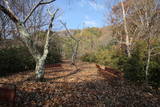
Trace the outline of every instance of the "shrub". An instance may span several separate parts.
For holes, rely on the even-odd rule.
[[[160,77],[159,79],[160,75],[160,65],[159,67],[160,63],[160,58],[158,57],[154,57],[156,58],[153,58],[150,64],[149,75],[149,82],[152,86],[156,87],[160,87]]]
[[[96,52],[94,53],[86,54],[82,57],[83,61],[91,62],[95,62],[103,65],[118,69],[123,72],[124,72],[124,76],[127,80],[135,82],[141,83],[145,82],[145,72],[147,61],[147,44],[144,42],[146,41],[138,41],[135,45],[134,50],[133,48],[131,57],[127,57],[127,55],[123,52],[125,52],[124,49],[120,49],[116,48],[115,50],[115,45],[110,46],[107,48],[100,49]],[[160,87],[160,65],[160,55],[157,56],[152,56],[151,59],[149,69],[148,81],[150,84],[151,85],[155,87]],[[157,50],[156,53],[160,51],[158,50]]]
[[[60,53],[59,53],[55,51],[50,51],[52,52],[49,52],[46,60],[46,64],[53,64],[61,62],[61,58],[62,58]]]
[[[140,82],[145,82],[145,72],[147,60],[147,56],[146,52],[147,54],[146,44],[142,41],[140,42],[139,40],[139,43],[137,43],[133,51],[132,52],[132,56],[129,58],[125,56],[127,55],[123,55],[123,54],[118,57],[118,60],[117,65],[120,70],[124,72],[125,75],[124,75],[126,79],[131,80],[129,81]],[[151,61],[150,62],[148,79],[149,84],[155,87],[159,87],[160,85],[160,66],[159,68],[160,62],[160,58],[156,56],[155,57],[151,57]]]
[[[30,70],[35,68],[35,62],[31,54],[29,53],[27,48],[25,47],[19,47],[17,48],[13,47],[15,48],[1,49],[0,52],[0,76],[7,76],[7,75],[16,73],[26,71],[26,70]],[[49,53],[47,57],[46,63],[48,64],[52,64],[57,63],[61,61],[61,56],[57,51],[53,50],[50,52]]]
[[[124,75],[126,79],[131,80],[129,81],[139,82],[143,82],[145,79],[145,68],[146,64],[145,55],[146,50],[145,47],[144,42],[141,42],[137,43],[134,49],[133,51],[132,49],[132,54],[130,58],[129,59],[126,55],[122,54],[119,58],[117,65],[120,70],[124,72],[125,75]]]
[[[28,48],[20,47],[19,48],[15,48],[3,49],[0,50],[0,72],[1,70],[0,75],[2,76],[10,74],[15,73],[26,70],[33,69],[35,65],[35,63],[32,57],[29,53],[27,49]]]
[[[126,79],[136,82],[140,82],[144,81],[145,77],[144,67],[145,67],[142,61],[141,62],[137,56],[133,56],[135,57],[127,58],[127,60],[125,60],[122,58],[120,58],[119,63],[121,62],[121,65],[118,67],[121,67],[121,70],[126,74],[124,75]],[[120,61],[124,60],[123,61],[123,62]]]
[[[117,64],[116,66],[117,62],[116,51],[112,48],[108,48],[110,49],[107,49],[103,50],[105,49],[100,49],[96,54],[96,63],[98,63],[102,65],[109,66],[113,68],[117,68]]]
[[[81,60],[87,62],[96,62],[96,57],[94,53],[87,53],[81,57]]]

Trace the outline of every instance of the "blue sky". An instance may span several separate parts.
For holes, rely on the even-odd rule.
[[[64,22],[67,23],[68,28],[71,29],[76,29],[88,27],[102,27],[106,25],[106,19],[105,17],[106,13],[110,11],[112,5],[110,1],[114,1],[112,0],[56,0],[54,4],[56,7],[61,9],[61,13],[62,13],[60,17],[58,18],[60,19]],[[109,2],[106,2],[107,1]]]

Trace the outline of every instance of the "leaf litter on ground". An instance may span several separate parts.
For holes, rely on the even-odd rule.
[[[11,83],[16,85],[17,89],[16,94],[17,94],[16,101],[16,105],[14,106],[21,107],[29,107],[27,106],[34,107],[61,107],[65,106],[78,107],[147,107],[160,107],[160,92],[154,90],[150,88],[146,91],[146,87],[142,85],[137,85],[129,82],[125,80],[109,81],[105,78],[99,75],[96,68],[95,64],[92,63],[80,62],[77,63],[81,71],[76,71],[75,67],[66,62],[62,64],[62,67],[55,67],[46,69],[45,74],[45,81],[41,82],[37,82],[33,79],[27,79],[34,76],[34,72],[29,71],[21,73],[6,77],[0,78],[1,83]],[[2,105],[4,107],[8,105]]]

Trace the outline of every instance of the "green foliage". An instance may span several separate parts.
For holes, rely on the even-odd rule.
[[[99,64],[107,66],[112,66],[110,67],[116,68],[117,67],[116,64],[118,59],[117,58],[115,55],[117,55],[114,53],[116,53],[114,49],[108,48],[109,49],[103,48],[101,49],[100,49],[96,52],[91,53],[87,53],[81,57],[82,61],[90,62],[94,62]]]
[[[87,57],[89,53],[94,51],[97,47],[98,38],[101,36],[101,30],[98,28],[93,27],[91,28],[86,28],[82,30],[76,30],[70,31],[74,33],[73,36],[78,40],[80,40],[79,44],[78,53],[78,58],[79,56],[81,57],[83,55]],[[76,42],[73,40],[68,36],[66,37],[64,37],[63,40],[63,50],[65,54],[64,57],[67,58],[71,58],[73,51],[73,50],[75,47]],[[87,58],[87,60],[91,60],[93,58]],[[95,55],[90,55],[93,56]]]
[[[61,42],[61,38],[58,38],[60,37],[56,35],[52,32],[50,32],[50,36],[49,47],[49,52],[47,56],[46,62],[44,63],[48,64],[52,64],[61,62],[61,48],[62,50]],[[43,54],[43,51],[44,47],[46,40],[45,42],[46,38],[46,33],[48,32],[44,31],[39,31],[35,33],[34,34],[32,37],[32,38],[35,42],[36,46],[37,46],[40,53]]]
[[[49,52],[45,63],[48,64],[53,64],[61,62],[61,58],[62,58],[60,53],[57,52],[52,50],[52,51]]]
[[[99,28],[93,27],[91,28],[89,28],[83,29],[83,32],[79,31],[79,30],[75,32],[75,34],[74,35],[79,37],[82,36],[85,37],[83,36],[87,37],[92,36],[100,37],[101,36],[101,32]],[[83,35],[81,35],[81,34],[82,34]]]
[[[96,62],[96,57],[94,53],[87,53],[81,57],[81,60],[87,62]]]
[[[132,57],[129,58],[124,55],[122,55],[120,56],[118,61],[117,64],[118,68],[125,73],[125,78],[131,81],[138,82],[145,82],[145,72],[147,60],[147,49],[144,47],[146,47],[146,43],[143,41],[139,41],[136,45],[133,51],[132,52]],[[160,87],[160,66],[159,68],[160,62],[160,58],[156,56],[155,57],[151,57],[151,59],[149,69],[149,76],[148,74],[149,81],[148,79],[149,84],[155,87]]]
[[[126,79],[137,82],[143,82],[145,79],[145,69],[146,63],[144,59],[146,57],[144,56],[146,49],[145,51],[144,44],[142,43],[138,43],[136,47],[136,49],[135,47],[132,53],[132,56],[129,58],[125,55],[122,54],[119,58],[118,62],[117,63],[118,68],[122,70],[125,74],[124,77],[125,75]]]
[[[136,56],[137,55],[133,56],[130,58],[126,58],[123,56],[119,58],[119,61],[117,65],[120,64],[120,66],[119,66],[125,74],[125,76],[124,74],[125,78],[131,81],[138,82],[143,82],[145,78],[145,74],[144,69],[145,65],[144,65],[143,61],[141,61],[138,55]]]
[[[97,37],[101,36],[101,32],[98,28],[92,27],[94,28],[89,28],[85,30],[84,35],[93,36],[97,36]],[[86,31],[86,35],[85,33]]]
[[[51,40],[50,42],[49,51],[46,61],[46,64],[52,64],[61,62],[62,58],[61,54],[62,48],[61,43],[61,39],[57,36],[55,35]]]
[[[32,57],[29,53],[27,49],[28,48],[21,47],[20,48],[16,48],[2,49],[0,51],[0,75],[2,76],[10,74],[15,73],[26,70],[33,69],[35,65],[35,62]]]
[[[73,39],[72,41],[72,39],[68,37],[69,38],[63,38],[64,43],[63,46],[63,50],[65,54],[64,58],[65,57],[66,58],[70,58],[72,56],[74,45],[75,47],[75,43]]]
[[[123,49],[118,49],[116,45],[112,45],[108,46],[105,48],[100,49],[96,52],[87,54],[85,54],[82,58],[83,61],[99,63],[99,64],[112,67],[113,68],[119,69],[120,71],[124,72],[124,76],[127,80],[135,82],[141,83],[145,82],[145,73],[147,61],[147,45],[145,41],[138,41],[135,45],[134,49],[132,51],[132,55],[131,57],[127,57],[127,55],[125,54]],[[160,65],[160,55],[157,56],[152,56],[149,68],[149,73],[148,80],[149,84],[155,87],[160,87]],[[156,52],[160,52],[158,51],[156,50]]]
[[[108,66],[112,66],[110,67],[116,68],[116,64],[115,66],[116,63],[115,63],[117,59],[115,58],[114,60],[113,58],[115,54],[114,50],[110,49],[112,50],[106,49],[108,50],[99,50],[96,54],[96,62],[103,65]]]
[[[28,48],[23,46],[20,46],[16,47],[18,48],[14,47],[3,49],[0,50],[0,76],[6,76],[10,74],[21,72],[33,69],[35,68],[35,62],[32,56],[28,51]],[[60,45],[58,41],[59,41],[58,38],[55,37],[54,39],[55,41],[52,40],[51,43],[52,43],[49,48],[49,52],[46,60],[46,64],[52,64],[61,62],[61,49]],[[38,48],[43,52],[43,46],[39,46]],[[56,41],[58,42],[55,42]]]
[[[156,57],[153,57],[151,63],[150,62],[149,76],[149,81],[152,86],[156,87],[160,87],[160,65],[159,67],[160,63],[160,56]]]

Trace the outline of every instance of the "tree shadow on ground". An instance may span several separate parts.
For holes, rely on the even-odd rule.
[[[72,71],[69,69],[62,69],[62,68],[58,71],[59,70],[53,71],[49,71],[44,74],[47,75],[51,75],[51,76],[56,74],[58,72],[67,72],[68,70],[69,73],[65,75],[61,76],[58,76],[50,78],[45,78],[41,81],[44,82],[54,80],[55,80],[68,77],[78,73],[82,71],[79,69]],[[16,86],[20,86],[23,85],[24,82],[31,81],[36,81],[35,76],[35,74],[31,75],[27,78],[23,80],[12,83],[15,84]]]
[[[50,79],[46,79],[46,81],[42,82],[36,82],[30,81],[22,82],[25,84],[17,85],[17,90],[16,107],[29,107],[27,106],[36,107],[49,106],[53,107],[62,106],[80,107],[78,106],[85,107],[102,107],[100,106],[112,107],[159,107],[160,105],[160,101],[159,103],[160,98],[159,95],[157,95],[153,93],[148,94],[144,87],[137,87],[128,83],[121,83],[120,81],[108,82],[107,80],[103,79],[99,79],[92,81],[87,81],[77,82],[76,80],[73,82],[64,81],[60,82],[52,81],[50,80],[55,80],[60,78],[64,78],[75,74],[79,72],[80,71],[74,71],[66,75],[55,78]],[[5,107],[9,107],[7,106],[2,106]]]
[[[16,107],[29,107],[27,106],[36,107],[56,107],[60,106],[64,107],[68,106],[73,107],[105,107],[103,106],[110,107],[147,107],[159,107],[160,105],[160,95],[159,95],[152,93],[147,92],[149,91],[144,91],[145,89],[144,87],[140,88],[125,82],[121,84],[121,81],[109,81],[105,79],[100,78],[88,80],[87,78],[92,78],[91,76],[85,77],[85,81],[80,81],[79,83],[79,80],[68,81],[69,78],[65,78],[74,75],[83,71],[85,69],[79,68],[83,69],[79,71],[75,70],[69,70],[67,74],[66,71],[67,69],[63,68],[64,74],[61,72],[47,71],[46,74],[51,75],[53,72],[53,75],[57,73],[61,73],[64,75],[57,75],[57,77],[45,78],[45,81],[41,82],[35,82],[34,76],[32,75],[29,77],[14,83],[17,85],[17,92]],[[59,80],[57,79],[62,79],[62,81],[56,81],[54,80]],[[82,67],[87,67],[84,63]],[[80,74],[80,79],[82,79]]]
[[[68,77],[78,73],[82,71],[79,69],[74,71],[73,71],[68,74],[64,75],[65,76],[60,76],[52,78],[44,78],[45,81],[48,81],[55,80]],[[66,71],[65,69],[64,71]]]
[[[17,97],[17,107],[20,106],[26,107],[30,106],[32,107],[53,106],[70,106],[77,107],[81,106],[86,107],[92,107],[90,106],[98,107],[102,106],[111,107],[129,107],[133,106],[138,107],[147,107],[145,106],[152,107],[156,107],[160,106],[160,102],[157,100],[159,99],[155,100],[151,97],[145,96],[146,92],[143,91],[143,89],[138,89],[138,88],[133,86],[133,87],[129,86],[126,84],[119,84],[117,81],[117,86],[115,83],[114,85],[110,84],[105,80],[95,80],[97,81],[71,82],[58,82],[60,83],[46,85],[48,82],[45,83],[36,87],[29,87],[28,86],[29,90],[33,88],[33,90],[31,91],[19,90],[16,92],[19,93]]]

